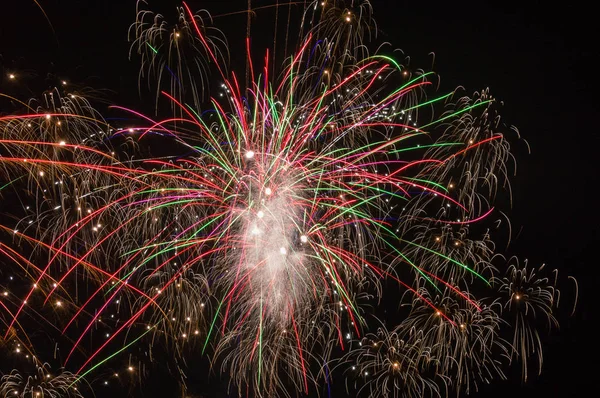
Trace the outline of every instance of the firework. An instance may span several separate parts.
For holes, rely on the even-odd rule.
[[[363,389],[369,388],[370,396],[396,397],[431,396],[439,396],[440,392],[434,373],[430,369],[437,365],[437,360],[422,339],[405,340],[395,331],[391,332],[384,327],[378,329],[376,333],[367,335],[350,352],[346,359],[354,363],[347,371],[360,380],[373,380],[367,383],[361,383]]]
[[[52,374],[48,365],[45,364],[36,366],[35,372],[28,375],[21,374],[15,371],[3,376],[0,380],[0,393],[4,397],[32,398],[36,397],[45,398],[83,398],[76,384],[77,379],[76,375],[66,371],[59,372],[58,374]]]
[[[557,280],[557,270],[551,278],[540,276],[545,271],[543,265],[537,269],[528,266],[527,260],[520,264],[517,258],[512,258],[507,267],[505,276],[497,279],[499,291],[504,302],[503,308],[505,318],[510,322],[512,334],[512,348],[510,352],[510,360],[518,358],[521,362],[522,373],[524,381],[528,379],[528,359],[534,356],[537,362],[538,373],[541,372],[543,360],[543,347],[539,332],[541,328],[550,329],[559,325],[554,313],[559,301],[559,292],[556,288]]]
[[[220,64],[225,66],[228,58],[226,38],[222,35],[220,31],[211,26],[211,16],[207,11],[203,10],[196,13],[189,13],[182,7],[177,7],[177,22],[171,26],[164,16],[147,9],[147,2],[138,0],[137,7],[137,15],[135,23],[130,27],[129,38],[131,42],[130,59],[135,52],[140,58],[139,84],[142,88],[142,80],[147,80],[150,87],[156,87],[158,100],[161,89],[165,89],[182,102],[187,98],[196,106],[200,106],[203,95],[208,89],[209,68],[210,54],[216,55]],[[202,36],[198,35],[194,29],[202,29]]]
[[[257,396],[290,396],[306,393],[327,378],[338,350],[344,350],[359,389],[374,397],[440,395],[442,391],[470,392],[481,382],[503,377],[502,358],[520,358],[526,373],[528,356],[538,354],[541,367],[541,341],[530,317],[541,314],[553,325],[554,287],[513,265],[498,286],[507,303],[485,298],[496,281],[495,248],[489,227],[498,188],[506,185],[512,160],[506,134],[519,135],[499,122],[498,105],[487,89],[469,97],[459,91],[437,94],[435,74],[411,70],[382,51],[369,53],[365,43],[376,30],[369,2],[326,2],[313,2],[302,16],[298,47],[287,55],[287,30],[283,66],[273,64],[274,55],[266,51],[262,64],[253,63],[248,39],[247,87],[237,73],[227,73],[227,45],[208,14],[194,13],[184,3],[172,28],[160,16],[141,7],[131,28],[132,48],[141,58],[140,79],[147,78],[172,111],[172,117],[158,120],[127,108],[112,107],[137,121],[127,125],[110,125],[83,97],[57,89],[46,93],[40,101],[29,101],[19,115],[0,116],[1,167],[5,192],[24,204],[3,231],[12,235],[14,245],[1,245],[0,250],[28,287],[11,292],[0,304],[0,319],[7,329],[5,339],[28,317],[41,317],[59,331],[68,347],[61,361],[76,371],[57,384],[70,386],[137,344],[148,343],[150,352],[166,349],[180,367],[190,353],[208,355],[239,390]],[[383,325],[373,335],[369,307],[390,299],[399,303],[402,320],[389,330]],[[202,95],[215,74],[222,81],[206,106]],[[512,345],[502,338],[503,315],[514,330]],[[4,383],[11,392],[24,378],[11,373]],[[34,352],[26,333],[17,339]]]
[[[443,375],[446,386],[458,392],[462,390],[467,394],[472,392],[471,387],[477,388],[477,383],[497,378],[505,378],[501,368],[501,359],[507,356],[509,351],[508,345],[499,335],[500,327],[502,322],[493,304],[488,306],[480,303],[469,303],[462,300],[456,300],[451,293],[429,299],[439,310],[435,312],[427,311],[418,303],[413,303],[411,313],[398,327],[398,333],[408,339],[418,340],[431,350],[431,355],[438,360],[435,367],[436,374]],[[448,317],[448,320],[442,320],[442,314]],[[428,295],[424,292],[423,297]]]

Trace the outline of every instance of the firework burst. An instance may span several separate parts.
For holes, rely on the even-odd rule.
[[[212,27],[210,14],[205,9],[195,13],[187,12],[183,6],[176,9],[177,22],[171,26],[164,16],[147,9],[147,1],[138,1],[135,23],[131,25],[129,32],[129,38],[131,42],[130,59],[134,53],[140,57],[139,83],[142,88],[142,80],[147,80],[148,86],[157,89],[156,93],[160,95],[160,90],[167,90],[182,102],[187,99],[198,108],[208,87],[210,54],[216,55],[220,65],[226,65],[228,58],[226,39],[219,30]],[[196,29],[200,29],[203,35],[196,34]],[[172,109],[177,109],[175,105]]]
[[[210,24],[211,16],[192,12],[185,3],[178,10],[178,23],[170,28],[161,16],[141,8],[131,30],[132,48],[142,59],[140,78],[148,78],[158,92],[156,106],[166,100],[173,115],[160,121],[127,108],[112,107],[137,121],[127,125],[109,125],[85,98],[58,89],[45,93],[41,101],[24,103],[22,113],[0,117],[1,160],[5,192],[24,204],[3,228],[27,256],[3,243],[0,249],[29,288],[10,293],[10,299],[0,301],[0,319],[7,329],[5,340],[27,315],[35,317],[51,304],[63,314],[42,317],[65,337],[68,348],[63,361],[77,370],[55,386],[70,386],[140,341],[168,349],[178,361],[192,352],[210,355],[241,393],[259,396],[289,396],[306,393],[329,376],[329,366],[339,350],[346,350],[365,392],[373,396],[420,396],[452,390],[469,393],[481,382],[503,377],[502,358],[520,358],[526,377],[527,357],[541,354],[541,342],[532,318],[541,314],[553,325],[554,286],[515,265],[497,285],[507,304],[478,297],[496,283],[495,246],[486,221],[495,216],[494,199],[507,180],[512,161],[507,135],[518,135],[500,122],[497,103],[487,90],[468,97],[459,91],[438,95],[435,74],[410,70],[382,50],[369,54],[365,42],[376,31],[369,2],[326,2],[314,2],[301,17],[300,43],[280,67],[266,51],[263,63],[253,63],[250,41],[246,40],[248,87],[236,73],[227,73],[225,41]],[[385,299],[390,282],[395,285],[391,299],[410,309],[390,332],[383,326],[374,334],[367,334],[373,319],[367,308]],[[5,376],[6,391],[25,391],[24,378],[15,373]],[[222,80],[206,105],[202,98],[214,73]],[[514,328],[512,346],[502,338],[503,315]]]
[[[406,340],[396,331],[389,331],[384,327],[378,329],[376,333],[366,335],[349,354],[346,359],[353,364],[348,370],[354,377],[361,381],[362,389],[368,389],[369,396],[398,397],[429,396],[440,396],[439,387],[432,368],[437,366],[437,360],[422,339],[410,339],[414,336],[407,336],[410,340]],[[365,384],[364,380],[373,380]]]
[[[503,307],[504,317],[510,322],[512,335],[512,346],[509,354],[511,361],[517,358],[521,361],[522,375],[524,380],[528,379],[529,358],[534,357],[537,363],[538,374],[541,373],[543,358],[543,350],[540,329],[544,328],[548,330],[559,326],[555,315],[555,311],[558,305],[560,294],[556,287],[558,272],[554,270],[551,277],[544,276],[544,265],[538,268],[530,267],[525,259],[522,265],[515,257],[509,261],[504,278],[497,277],[498,289],[504,302]]]
[[[48,364],[36,366],[35,372],[27,375],[21,374],[15,370],[3,376],[0,380],[0,393],[4,397],[33,398],[82,398],[83,396],[78,389],[76,384],[77,380],[77,376],[67,371],[63,371],[58,374],[52,375]]]

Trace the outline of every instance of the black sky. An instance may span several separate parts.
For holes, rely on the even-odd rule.
[[[595,287],[599,225],[597,192],[599,147],[597,89],[598,21],[584,2],[563,2],[551,7],[551,2],[508,3],[504,2],[445,2],[441,4],[387,0],[372,0],[380,36],[412,57],[413,66],[429,69],[435,52],[434,70],[441,75],[442,87],[448,90],[460,84],[469,92],[489,87],[496,98],[504,102],[503,121],[516,127],[531,146],[531,155],[521,143],[514,147],[518,163],[517,175],[513,180],[514,205],[511,214],[514,230],[520,232],[507,251],[536,264],[544,263],[576,277],[581,284],[580,304],[574,317],[561,319],[561,328],[549,337],[543,374],[523,387],[519,381],[495,382],[475,397],[536,397],[540,396],[579,397],[592,391],[598,357],[594,323],[596,302]],[[106,95],[110,102],[137,107],[137,64],[128,60],[127,30],[135,15],[135,0],[40,0],[55,31],[55,35],[34,0],[2,0],[0,11],[0,60],[4,67],[17,67],[43,76],[50,71],[99,89],[109,89]],[[216,15],[245,9],[246,0],[188,0],[193,9],[205,8]],[[245,29],[244,17],[220,17],[215,22],[227,33],[232,48],[241,46]],[[269,21],[268,15],[258,13],[253,22],[257,42],[269,40],[260,25]],[[167,13],[180,2],[173,0],[149,1]],[[255,4],[272,3],[276,0],[264,0]]]

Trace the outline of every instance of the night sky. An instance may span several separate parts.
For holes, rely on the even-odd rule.
[[[435,53],[433,68],[441,77],[441,92],[462,85],[468,93],[489,87],[493,95],[504,103],[502,114],[505,123],[516,126],[531,148],[530,155],[524,142],[516,142],[512,148],[518,162],[517,175],[512,179],[513,205],[509,212],[515,237],[505,253],[529,259],[532,264],[546,264],[578,279],[580,284],[579,304],[574,317],[568,317],[570,307],[568,296],[558,315],[561,327],[545,338],[547,344],[543,374],[522,385],[518,377],[506,382],[496,380],[472,397],[579,397],[591,392],[595,375],[597,346],[593,327],[596,303],[592,273],[596,275],[599,219],[597,205],[598,105],[596,99],[598,46],[593,36],[598,36],[597,21],[582,2],[562,2],[559,7],[551,7],[548,2],[514,3],[492,2],[446,2],[442,4],[388,0],[372,0],[379,39],[390,42],[411,57],[411,65],[429,70]],[[127,30],[135,17],[135,1],[40,0],[55,32],[33,0],[3,0],[0,10],[0,71],[19,70],[30,75],[32,95],[46,88],[44,75],[52,73],[100,90],[103,97],[96,105],[101,109],[108,104],[117,104],[148,111],[149,98],[139,99],[137,87],[137,62],[128,60]],[[214,22],[227,35],[232,52],[232,69],[244,70],[243,40],[245,36],[245,15],[217,17]],[[214,15],[245,10],[247,0],[188,0],[193,9],[206,8]],[[261,55],[270,40],[271,13],[264,11],[253,18],[253,48]],[[148,381],[137,396],[151,397],[168,396],[173,381]],[[191,378],[192,388],[207,397],[222,397],[222,386],[203,387],[203,373]],[[168,16],[179,1],[161,0],[149,3]],[[97,398],[114,396],[115,390],[97,388]],[[0,373],[10,371],[0,357]],[[271,4],[274,0],[255,1],[254,5]],[[0,77],[0,91],[4,91],[7,81]],[[338,389],[344,390],[340,379]]]

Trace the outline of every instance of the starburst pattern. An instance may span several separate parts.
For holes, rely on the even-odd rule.
[[[132,353],[133,346],[147,346],[146,356],[165,348],[183,375],[189,355],[206,354],[242,393],[257,396],[291,396],[306,393],[330,378],[330,367],[353,366],[345,372],[360,392],[372,396],[409,397],[473,392],[481,382],[504,377],[503,365],[519,358],[526,380],[529,356],[536,355],[540,367],[542,342],[536,328],[540,318],[555,326],[556,286],[524,266],[498,264],[494,242],[497,193],[507,191],[513,161],[508,143],[519,135],[501,122],[498,103],[486,89],[469,96],[460,90],[439,94],[435,74],[411,69],[383,48],[368,51],[376,30],[369,2],[323,1],[310,4],[300,18],[299,42],[281,66],[267,50],[261,63],[254,62],[250,39],[246,41],[248,86],[235,72],[228,72],[226,43],[207,12],[194,13],[185,3],[177,10],[177,23],[172,26],[140,2],[136,21],[130,30],[132,48],[141,58],[140,80],[147,78],[156,97],[157,115],[163,105],[173,115],[161,119],[115,105],[112,110],[135,120],[127,125],[109,123],[84,96],[59,88],[46,92],[39,101],[20,102],[21,111],[0,116],[2,193],[17,206],[1,227],[13,240],[0,245],[0,252],[20,285],[0,284],[0,324],[5,327],[3,345],[35,355],[31,323],[47,326],[66,349],[60,363],[75,370],[39,384],[15,371],[2,379],[5,393],[27,394],[46,387],[48,396],[79,396],[74,386],[86,376],[129,351],[128,372],[142,372]],[[389,329],[376,319],[391,300],[399,306],[396,325]],[[221,81],[216,92],[210,89],[215,76]],[[495,287],[502,298],[491,297]]]

